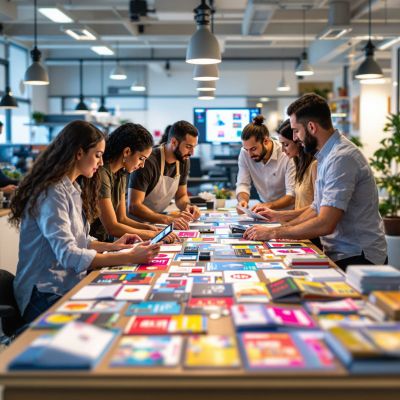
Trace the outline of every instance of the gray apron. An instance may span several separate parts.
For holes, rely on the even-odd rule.
[[[175,196],[179,186],[180,176],[180,165],[179,161],[176,161],[176,173],[175,177],[164,176],[165,162],[165,150],[163,145],[160,146],[161,160],[161,164],[160,177],[156,185],[152,191],[145,197],[143,204],[145,205],[153,211],[159,213],[163,212],[167,207]]]

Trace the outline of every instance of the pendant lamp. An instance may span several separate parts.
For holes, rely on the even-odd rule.
[[[119,58],[119,45],[118,41],[116,46],[117,54],[117,59],[115,68],[112,71],[110,75],[110,79],[115,80],[123,80],[127,79],[127,75],[124,68],[120,65]]]
[[[314,74],[314,73],[313,69],[309,63],[308,59],[308,55],[306,49],[306,31],[305,33],[306,25],[306,10],[304,7],[303,12],[303,51],[301,56],[301,60],[296,69],[295,74],[298,76],[309,76]]]
[[[14,109],[18,107],[17,101],[16,100],[12,95],[12,94],[9,81],[9,61],[8,63],[9,55],[9,46],[6,42],[5,47],[6,57],[7,61],[5,65],[5,78],[6,80],[5,93],[3,96],[0,101],[0,108],[3,109]]]
[[[282,60],[282,65],[281,69],[282,75],[277,87],[277,91],[284,92],[290,91],[290,87],[287,83],[285,77],[285,72],[284,63]]]
[[[100,114],[106,114],[108,113],[108,109],[105,107],[104,88],[104,82],[103,84],[104,78],[104,62],[103,58],[101,58],[100,73],[100,79],[101,97],[100,106],[97,112]]]
[[[186,62],[192,64],[215,64],[221,62],[221,57],[219,45],[217,40],[213,33],[210,30],[210,18],[212,10],[206,3],[206,0],[201,0],[201,4],[194,10],[195,14],[195,18],[197,25],[197,29],[190,39],[186,55]]]
[[[219,79],[219,72],[217,64],[211,64],[203,65],[205,64],[201,65],[195,65],[193,73],[193,79],[197,81],[215,81]]]
[[[383,74],[382,70],[374,58],[374,53],[375,47],[371,40],[371,20],[372,22],[371,13],[371,0],[369,0],[369,39],[367,44],[364,49],[365,53],[365,60],[361,64],[357,70],[355,76],[356,79],[373,79],[382,78]]]
[[[215,81],[199,81],[197,84],[197,90],[202,92],[207,91],[207,92],[216,90],[216,85]]]
[[[79,114],[84,114],[88,112],[89,110],[87,106],[84,101],[83,90],[83,59],[79,60],[79,83],[80,93],[79,98],[80,100],[78,104],[75,109],[75,112]]]
[[[49,83],[48,73],[41,63],[40,64],[41,53],[37,47],[37,0],[34,0],[34,47],[31,52],[32,64],[28,68],[25,73],[24,80],[24,84],[35,85],[48,85]]]

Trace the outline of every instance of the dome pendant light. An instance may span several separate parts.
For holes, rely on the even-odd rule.
[[[201,0],[201,4],[195,9],[195,18],[197,25],[197,30],[192,36],[190,40],[186,55],[186,62],[192,64],[216,64],[221,62],[221,57],[219,45],[217,40],[213,33],[210,30],[210,16],[212,11],[210,7],[207,5],[205,0]]]
[[[281,72],[282,70],[282,75],[277,87],[277,91],[284,92],[290,91],[290,87],[287,83],[285,79],[285,72],[284,63],[282,60],[282,65]]]
[[[199,81],[197,84],[197,90],[202,92],[207,91],[207,92],[216,90],[216,85],[215,81]]]
[[[210,64],[206,65],[202,64],[204,65],[195,65],[193,73],[193,79],[197,81],[215,81],[219,79],[219,73],[217,64]]]
[[[104,64],[103,57],[101,58],[100,73],[100,79],[101,97],[100,106],[97,112],[99,113],[97,114],[108,114],[108,110],[105,106],[104,89],[104,83],[103,85],[104,78]]]
[[[314,73],[313,69],[309,63],[308,59],[308,55],[306,49],[306,35],[305,31],[306,27],[306,10],[304,7],[303,12],[303,50],[300,63],[298,65],[296,69],[295,74],[298,76],[310,76],[314,74]]]
[[[361,64],[357,70],[355,76],[356,79],[375,79],[382,78],[383,74],[382,70],[379,65],[374,58],[374,51],[375,47],[371,40],[371,20],[372,22],[371,13],[371,0],[369,0],[369,39],[367,44],[365,48],[364,47],[365,53],[365,60]]]
[[[120,65],[119,58],[119,44],[117,41],[117,60],[115,68],[112,71],[110,75],[110,79],[115,80],[123,80],[127,79],[127,75],[124,68]]]
[[[11,88],[8,86],[7,85],[5,89],[5,93],[3,96],[0,101],[0,108],[3,109],[14,109],[18,107],[17,101],[16,100],[12,95]]]
[[[87,106],[84,101],[83,90],[83,60],[80,60],[79,71],[79,79],[80,93],[79,97],[80,101],[79,102],[75,109],[75,113],[80,114],[86,114],[89,110]]]
[[[40,64],[41,53],[37,47],[37,0],[34,0],[34,47],[31,52],[32,64],[28,68],[25,73],[24,80],[24,84],[35,85],[48,85],[49,83],[48,73],[41,63]]]

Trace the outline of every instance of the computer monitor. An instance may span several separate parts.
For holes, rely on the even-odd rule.
[[[194,108],[194,124],[199,132],[199,143],[237,143],[241,141],[241,134],[243,129],[256,115],[260,114],[260,108]]]

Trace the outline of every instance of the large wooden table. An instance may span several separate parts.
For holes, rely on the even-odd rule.
[[[4,400],[77,400],[81,399],[96,400],[109,399],[122,400],[126,399],[149,400],[167,399],[176,400],[198,400],[249,399],[253,400],[264,399],[279,400],[283,399],[294,400],[335,399],[339,400],[400,399],[400,376],[351,376],[340,366],[333,372],[318,371],[314,372],[270,373],[263,372],[251,373],[243,369],[215,370],[189,370],[181,368],[109,368],[109,361],[118,340],[95,369],[89,372],[75,371],[35,371],[25,372],[7,371],[7,364],[35,338],[47,331],[29,329],[14,341],[12,345],[0,355],[0,385],[4,386]],[[230,317],[223,317],[216,320],[209,319],[209,334],[235,334]],[[51,308],[56,309],[81,287],[89,283],[99,272],[93,272]],[[124,316],[119,321],[118,326],[123,327],[129,318]],[[265,280],[263,274],[258,270],[260,280]]]

